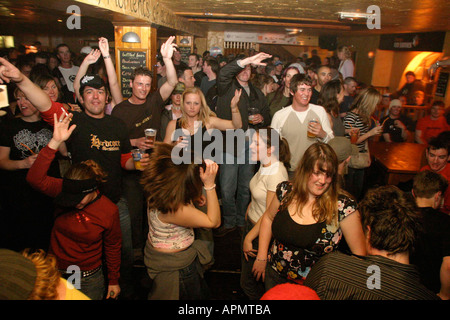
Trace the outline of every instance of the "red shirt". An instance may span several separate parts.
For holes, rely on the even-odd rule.
[[[450,186],[449,186],[446,191],[444,197],[444,204],[442,208],[441,207],[441,211],[447,214],[450,214]],[[448,162],[447,165],[439,172],[437,172],[446,178],[450,185],[450,165]],[[420,171],[423,171],[428,170],[432,171],[429,165],[425,165]]]
[[[432,120],[430,116],[426,116],[418,120],[416,127],[416,130],[421,130],[421,137],[423,142],[426,143],[432,138],[438,136],[442,132],[450,130],[450,126],[447,123],[446,118],[442,116],[436,120]]]
[[[66,270],[71,264],[79,267],[82,272],[94,269],[101,265],[103,250],[105,255],[109,285],[114,285],[118,284],[121,255],[121,244],[122,240],[120,227],[119,212],[117,206],[106,197],[102,195],[95,201],[89,204],[81,210],[77,209],[57,216],[52,231],[49,251],[57,257],[59,269]],[[29,170],[27,180],[32,187],[51,197],[56,197],[62,190],[62,179],[47,176],[47,171],[55,155],[56,151],[47,146],[42,149],[33,165]]]

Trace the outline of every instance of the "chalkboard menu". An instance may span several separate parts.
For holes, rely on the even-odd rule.
[[[125,99],[131,97],[131,91],[130,82],[132,74],[135,68],[140,67],[147,67],[147,55],[146,51],[119,50],[119,65],[120,79],[120,83],[122,90],[122,94]]]
[[[435,95],[441,97],[445,97],[445,95],[449,78],[449,73],[443,72],[442,71],[439,75],[436,88]]]
[[[181,56],[181,60],[186,63],[188,63],[189,57],[189,56],[191,53],[191,47],[189,46],[183,47],[185,46],[179,46],[178,49],[180,52]]]

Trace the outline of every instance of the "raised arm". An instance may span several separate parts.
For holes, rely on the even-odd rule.
[[[173,42],[175,38],[174,36],[171,36],[166,42],[162,44],[160,51],[163,58],[164,63],[166,67],[166,73],[167,81],[161,86],[160,91],[161,96],[164,102],[169,98],[177,83],[178,82],[175,67],[172,60],[173,53],[176,46]]]
[[[51,197],[56,197],[61,192],[62,184],[62,179],[51,177],[46,174],[48,170],[57,150],[64,141],[66,141],[76,127],[76,125],[69,126],[72,115],[62,117],[58,119],[56,114],[54,114],[54,130],[52,138],[46,147],[42,149],[38,155],[36,160],[27,173],[27,182],[34,188]]]
[[[102,36],[99,40],[99,46],[102,56],[104,60],[106,70],[108,78],[110,92],[111,92],[112,99],[111,103],[112,107],[119,103],[123,101],[123,97],[122,93],[117,77],[114,64],[110,56],[109,49],[109,44],[107,39]]]
[[[0,58],[0,83],[8,83],[12,82],[16,83],[17,87],[22,91],[33,106],[41,112],[44,112],[49,110],[52,104],[52,102],[49,97],[40,87],[35,84],[28,78],[23,74],[12,64],[7,60],[3,58]]]
[[[229,129],[238,129],[242,127],[242,118],[238,107],[238,103],[242,92],[242,89],[234,91],[236,92],[230,104],[232,120],[227,120],[217,117],[210,117],[211,126],[216,129],[222,130],[223,131]]]
[[[79,91],[81,78],[87,73],[89,66],[90,65],[96,63],[101,54],[101,52],[97,49],[93,49],[84,59],[80,66],[78,70],[73,84],[77,99],[83,103],[83,99]]]

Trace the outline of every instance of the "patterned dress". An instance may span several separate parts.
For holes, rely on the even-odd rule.
[[[352,199],[345,195],[339,195],[338,204],[338,219],[339,223],[336,225],[327,225],[325,221],[309,225],[302,225],[295,222],[286,208],[281,205],[273,221],[272,226],[273,241],[269,253],[269,266],[279,273],[283,277],[299,283],[303,283],[311,268],[324,254],[332,252],[336,250],[342,238],[342,232],[338,224],[346,217],[357,210],[356,202]],[[288,193],[292,191],[292,184],[286,180],[278,185],[276,193],[278,199],[282,204]]]

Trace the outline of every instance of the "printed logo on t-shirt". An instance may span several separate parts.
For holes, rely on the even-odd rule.
[[[145,118],[140,122],[135,124],[136,127],[139,127],[150,120],[152,117],[151,115]]]
[[[13,138],[14,144],[17,149],[21,152],[21,158],[24,159],[30,157],[33,153],[37,154],[40,150],[46,146],[52,137],[52,132],[48,129],[42,129],[34,133],[27,129],[23,129],[16,134]]]
[[[109,151],[119,151],[120,149],[120,141],[111,141],[105,140],[101,141],[97,136],[98,135],[91,134],[91,148],[97,148],[98,150]]]

